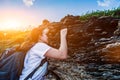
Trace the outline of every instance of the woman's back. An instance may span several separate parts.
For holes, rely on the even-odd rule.
[[[48,44],[37,42],[39,43],[34,44],[36,45],[34,46],[27,52],[24,63],[24,68],[22,72],[22,75],[20,76],[20,80],[24,80],[24,78],[26,78],[36,67],[40,65],[41,61],[45,58],[44,54],[50,49],[50,46],[46,45]],[[32,78],[33,79],[37,80],[37,79],[41,80],[39,79],[42,78],[42,76],[44,76],[47,70],[47,64],[48,66],[47,62],[41,66],[35,73]]]

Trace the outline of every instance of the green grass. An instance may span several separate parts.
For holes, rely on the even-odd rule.
[[[5,49],[9,47],[11,47],[17,44],[20,44],[24,39],[28,34],[29,36],[29,30],[28,32],[24,32],[23,30],[23,32],[19,31],[8,31],[4,32],[0,31],[0,53]],[[86,21],[86,20],[90,19],[90,18],[95,16],[96,17],[104,16],[108,16],[120,18],[120,7],[116,8],[115,10],[115,8],[111,10],[107,10],[101,11],[97,10],[97,11],[88,12],[85,14],[81,16],[80,15],[80,20]],[[7,33],[6,37],[5,35],[4,37],[4,33]]]
[[[91,17],[95,17],[108,16],[120,18],[120,11],[120,7],[117,8],[115,8],[111,10],[106,10],[102,11],[98,10],[96,11],[88,12],[85,14],[80,16],[80,20],[84,20],[82,21],[90,19]],[[119,14],[117,14],[118,12]]]

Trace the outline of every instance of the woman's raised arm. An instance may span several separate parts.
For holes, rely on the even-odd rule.
[[[56,49],[51,47],[47,52],[45,55],[47,57],[59,59],[66,59],[67,57],[68,48],[67,47],[67,42],[66,38],[67,32],[67,28],[63,29],[60,31],[60,45],[59,49]]]

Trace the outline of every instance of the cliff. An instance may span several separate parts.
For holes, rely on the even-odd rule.
[[[53,72],[63,80],[82,80],[87,79],[96,80],[119,80],[120,78],[120,49],[120,18],[116,17],[106,16],[96,17],[94,16],[85,21],[80,20],[80,17],[82,16],[77,16],[67,15],[58,22],[52,22],[46,21],[39,27],[43,26],[48,27],[50,30],[49,34],[48,32],[49,40],[49,44],[54,47],[58,48],[60,43],[60,29],[65,28],[67,27],[68,29],[67,42],[68,40],[68,48],[69,58],[66,60],[61,61],[51,60],[52,59],[49,60],[50,64],[50,68],[52,68]],[[48,75],[49,79],[50,79],[50,74]],[[52,80],[52,76],[51,79]]]

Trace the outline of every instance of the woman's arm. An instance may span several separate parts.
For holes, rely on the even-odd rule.
[[[67,58],[67,54],[68,50],[67,49],[67,42],[66,38],[67,32],[67,28],[63,29],[62,29],[60,33],[60,45],[59,49],[51,48],[49,49],[45,55],[46,56],[51,58],[62,59],[66,59]]]

